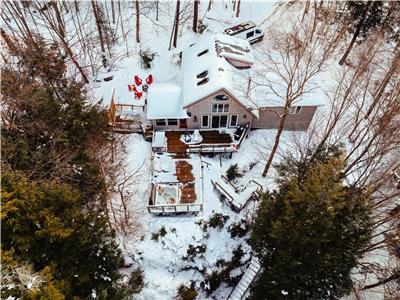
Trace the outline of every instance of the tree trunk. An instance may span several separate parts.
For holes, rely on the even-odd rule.
[[[236,17],[239,17],[240,11],[240,5],[241,1],[239,0],[237,2]]]
[[[111,4],[112,16],[112,23],[115,24],[115,9],[114,0],[111,0]]]
[[[370,5],[371,7],[372,0],[366,7],[364,11],[363,12],[362,17],[361,17],[354,33],[351,41],[343,56],[342,57],[339,62],[339,65],[343,65],[351,51],[354,44],[361,31],[362,26],[363,27]]]
[[[263,177],[266,177],[267,174],[271,165],[276,152],[279,145],[281,135],[284,128],[284,125],[288,111],[288,103],[286,103],[285,106],[284,110],[284,114],[281,116],[279,125],[278,130],[276,135],[274,144],[271,152],[262,174]]]
[[[140,43],[140,21],[139,17],[140,19],[139,4],[139,0],[137,0],[135,1],[136,13],[136,42],[139,43]]]
[[[77,0],[75,0],[74,3],[76,13],[79,13],[79,4]]]
[[[198,16],[199,4],[199,0],[194,0],[194,8],[193,25],[193,32],[197,33],[198,32],[197,30]]]
[[[175,48],[177,47],[178,29],[179,25],[180,11],[180,0],[177,0],[176,9],[175,19],[174,24],[174,30],[173,43],[173,47]]]
[[[62,36],[65,37],[65,26],[60,10],[58,8],[57,2],[51,2],[53,8],[56,14],[56,19],[57,17],[59,31]]]
[[[94,0],[91,1],[93,11],[95,18],[96,24],[98,29],[100,42],[101,50],[104,55],[105,52],[104,41],[102,29],[99,16],[98,17],[97,7]]]
[[[159,19],[159,0],[156,0],[156,21],[160,20]]]

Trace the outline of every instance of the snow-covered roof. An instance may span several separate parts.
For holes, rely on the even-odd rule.
[[[251,50],[250,44],[245,40],[223,34],[216,34],[203,38],[183,51],[182,58],[182,69],[183,105],[186,107],[201,99],[210,95],[220,90],[224,89],[231,94],[246,107],[256,109],[255,104],[248,100],[245,90],[248,79],[248,75],[247,71],[238,69],[232,65],[228,60],[238,61],[249,65],[253,64],[253,56]]]
[[[168,118],[173,119],[188,118],[186,111],[186,109],[183,109],[182,96],[182,89],[181,87],[171,83],[158,83],[150,86],[148,91],[147,106],[147,117],[149,120],[154,119],[164,119]]]
[[[152,142],[152,147],[156,147],[157,148],[162,147],[166,147],[167,142],[166,141],[165,131],[155,131],[154,138]]]

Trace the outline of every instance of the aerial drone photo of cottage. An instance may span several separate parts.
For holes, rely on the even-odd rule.
[[[100,299],[181,300],[208,299],[236,300],[289,299],[397,299],[400,295],[399,265],[400,145],[400,57],[399,42],[400,4],[395,1],[247,1],[243,0],[87,1],[35,1],[3,1],[1,14],[2,26],[2,226],[2,299]]]

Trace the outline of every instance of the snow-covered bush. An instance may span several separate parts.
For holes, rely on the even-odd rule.
[[[145,69],[150,69],[151,67],[151,63],[154,59],[156,55],[156,53],[149,51],[151,50],[146,50],[144,51],[140,51],[140,55],[142,67]]]
[[[229,216],[228,215],[224,215],[220,213],[216,213],[212,216],[211,216],[208,222],[208,225],[213,228],[215,228],[222,229],[229,218]]]
[[[200,20],[199,20],[197,28],[198,32],[199,33],[201,34],[206,31],[208,26]]]
[[[198,246],[194,246],[190,244],[188,247],[187,251],[187,255],[183,257],[183,260],[189,260],[193,261],[195,257],[197,257],[198,254],[201,254],[200,257],[204,257],[203,256],[202,254],[205,253],[206,249],[206,245],[204,244]]]
[[[183,284],[179,286],[177,295],[176,299],[183,300],[192,300],[196,299],[198,294],[196,290],[195,289],[195,285],[193,281],[192,281],[190,285],[190,287],[188,287]]]
[[[195,223],[198,225],[202,228],[203,232],[207,232],[208,226],[208,222],[202,219],[203,220],[199,220],[199,221]]]
[[[240,220],[239,222],[231,224],[228,229],[228,232],[230,232],[232,238],[239,237],[239,238],[244,236],[248,233],[249,229],[250,226],[247,224],[245,220]]]
[[[126,288],[126,294],[129,295],[136,294],[140,292],[145,286],[144,277],[144,271],[139,267],[131,272]]]
[[[229,167],[226,173],[226,177],[227,177],[229,181],[232,181],[243,176],[239,171],[239,168],[237,164],[234,164]]]
[[[232,257],[231,261],[225,261],[224,259],[220,259],[216,262],[216,266],[220,268],[220,271],[216,270],[205,276],[205,281],[201,285],[204,289],[207,295],[207,296],[211,295],[214,291],[218,289],[223,282],[231,286],[236,285],[239,281],[242,274],[237,272],[231,272],[237,269],[240,271],[238,268],[245,264],[241,262],[244,252],[240,244],[236,249],[233,250]]]
[[[153,232],[151,238],[151,240],[158,241],[159,239],[159,237],[164,237],[167,233],[167,232],[164,226],[161,227],[159,232]]]

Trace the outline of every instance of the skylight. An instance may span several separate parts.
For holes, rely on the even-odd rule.
[[[198,58],[199,57],[209,52],[209,50],[207,49],[197,54]]]
[[[198,74],[197,75],[196,77],[200,79],[201,78],[203,78],[208,75],[208,71],[206,70]]]

